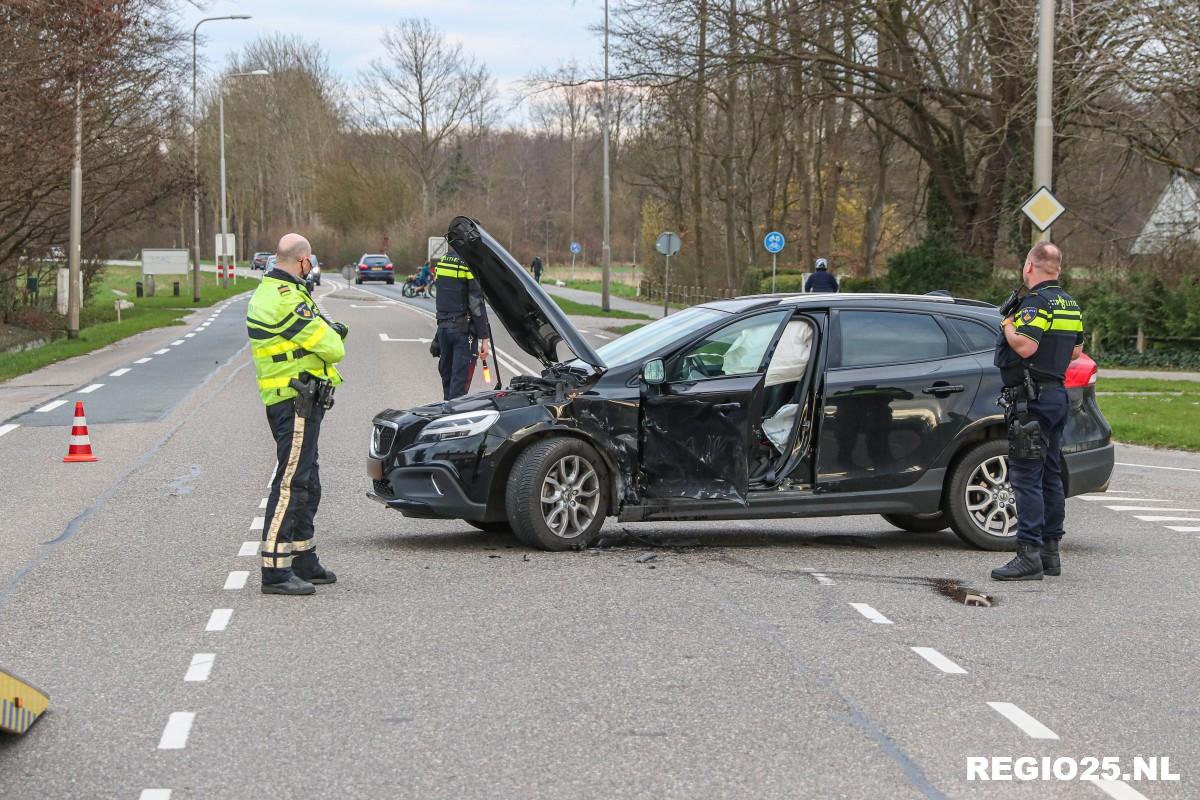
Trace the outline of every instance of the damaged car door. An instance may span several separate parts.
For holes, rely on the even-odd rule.
[[[745,504],[748,485],[748,456],[753,422],[760,418],[765,367],[772,348],[791,311],[777,310],[741,318],[684,347],[680,352],[650,365],[645,374],[662,369],[654,383],[643,380],[641,395],[640,458],[643,484],[642,494],[648,505],[682,510],[697,505]]]

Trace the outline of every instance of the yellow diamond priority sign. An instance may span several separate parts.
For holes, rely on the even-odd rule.
[[[1040,231],[1045,231],[1065,212],[1065,208],[1044,185],[1028,199],[1022,206],[1022,211]]]

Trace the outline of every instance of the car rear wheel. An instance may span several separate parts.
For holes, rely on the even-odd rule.
[[[952,471],[944,509],[956,534],[965,542],[981,549],[999,551],[1016,549],[1017,519],[1015,497],[1008,475],[1008,442],[1002,439],[993,439],[978,444],[968,449],[958,460]]]
[[[607,479],[603,466],[596,452],[584,442],[568,438],[554,438],[535,443],[519,455],[511,470],[506,489],[506,505],[512,530],[523,543],[539,549],[558,551],[587,547],[603,524],[606,511]]]
[[[940,511],[927,514],[882,514],[883,518],[888,522],[899,529],[911,532],[937,532],[949,527],[951,523],[944,512]]]
[[[394,278],[388,278],[385,282],[389,285],[393,285],[395,281],[394,282]]]

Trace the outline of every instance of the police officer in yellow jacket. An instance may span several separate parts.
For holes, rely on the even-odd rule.
[[[337,577],[319,563],[314,545],[314,518],[321,496],[318,462],[318,438],[324,413],[332,404],[333,388],[343,380],[334,365],[344,357],[345,326],[325,319],[313,301],[304,281],[313,267],[309,241],[295,233],[285,235],[279,242],[275,268],[265,275],[250,301],[246,320],[258,385],[277,450],[277,463],[266,507],[262,549],[262,592],[268,594],[301,595],[315,593],[314,584],[333,584]]]
[[[487,360],[490,356],[490,330],[481,288],[469,266],[451,250],[436,265],[436,310],[437,328],[434,349],[439,359],[439,370],[442,382],[444,400],[450,400],[465,394],[470,385],[477,356]]]

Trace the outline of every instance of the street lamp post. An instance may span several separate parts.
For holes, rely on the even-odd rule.
[[[1055,0],[1039,0],[1036,118],[1034,136],[1034,167],[1033,192],[1043,187],[1052,190],[1053,170],[1053,131],[1052,108],[1055,6]],[[1050,240],[1050,230],[1038,231],[1035,226],[1033,233],[1033,243]]]
[[[603,225],[602,248],[602,310],[610,311],[611,265],[610,216],[609,121],[609,93],[608,89],[609,67],[609,1],[605,0],[604,11],[604,70],[602,107],[603,189]]]
[[[219,148],[220,156],[219,160],[220,190],[221,242],[223,251],[227,246],[228,224],[226,200],[226,170],[224,140],[224,113],[223,108],[224,86],[225,79],[250,76],[265,76],[270,74],[267,70],[260,69],[248,72],[234,73],[222,76],[219,82],[218,90],[219,100]],[[222,272],[222,286],[228,286],[228,272]],[[218,257],[232,255],[223,252],[217,254]]]
[[[221,20],[240,20],[251,19],[250,15],[239,14],[204,18],[197,22],[193,30],[192,97],[193,178],[193,204],[194,230],[192,260],[193,264],[193,301],[199,303],[201,287],[200,268],[200,246],[199,195],[197,111],[197,32],[199,27],[206,22]]]

